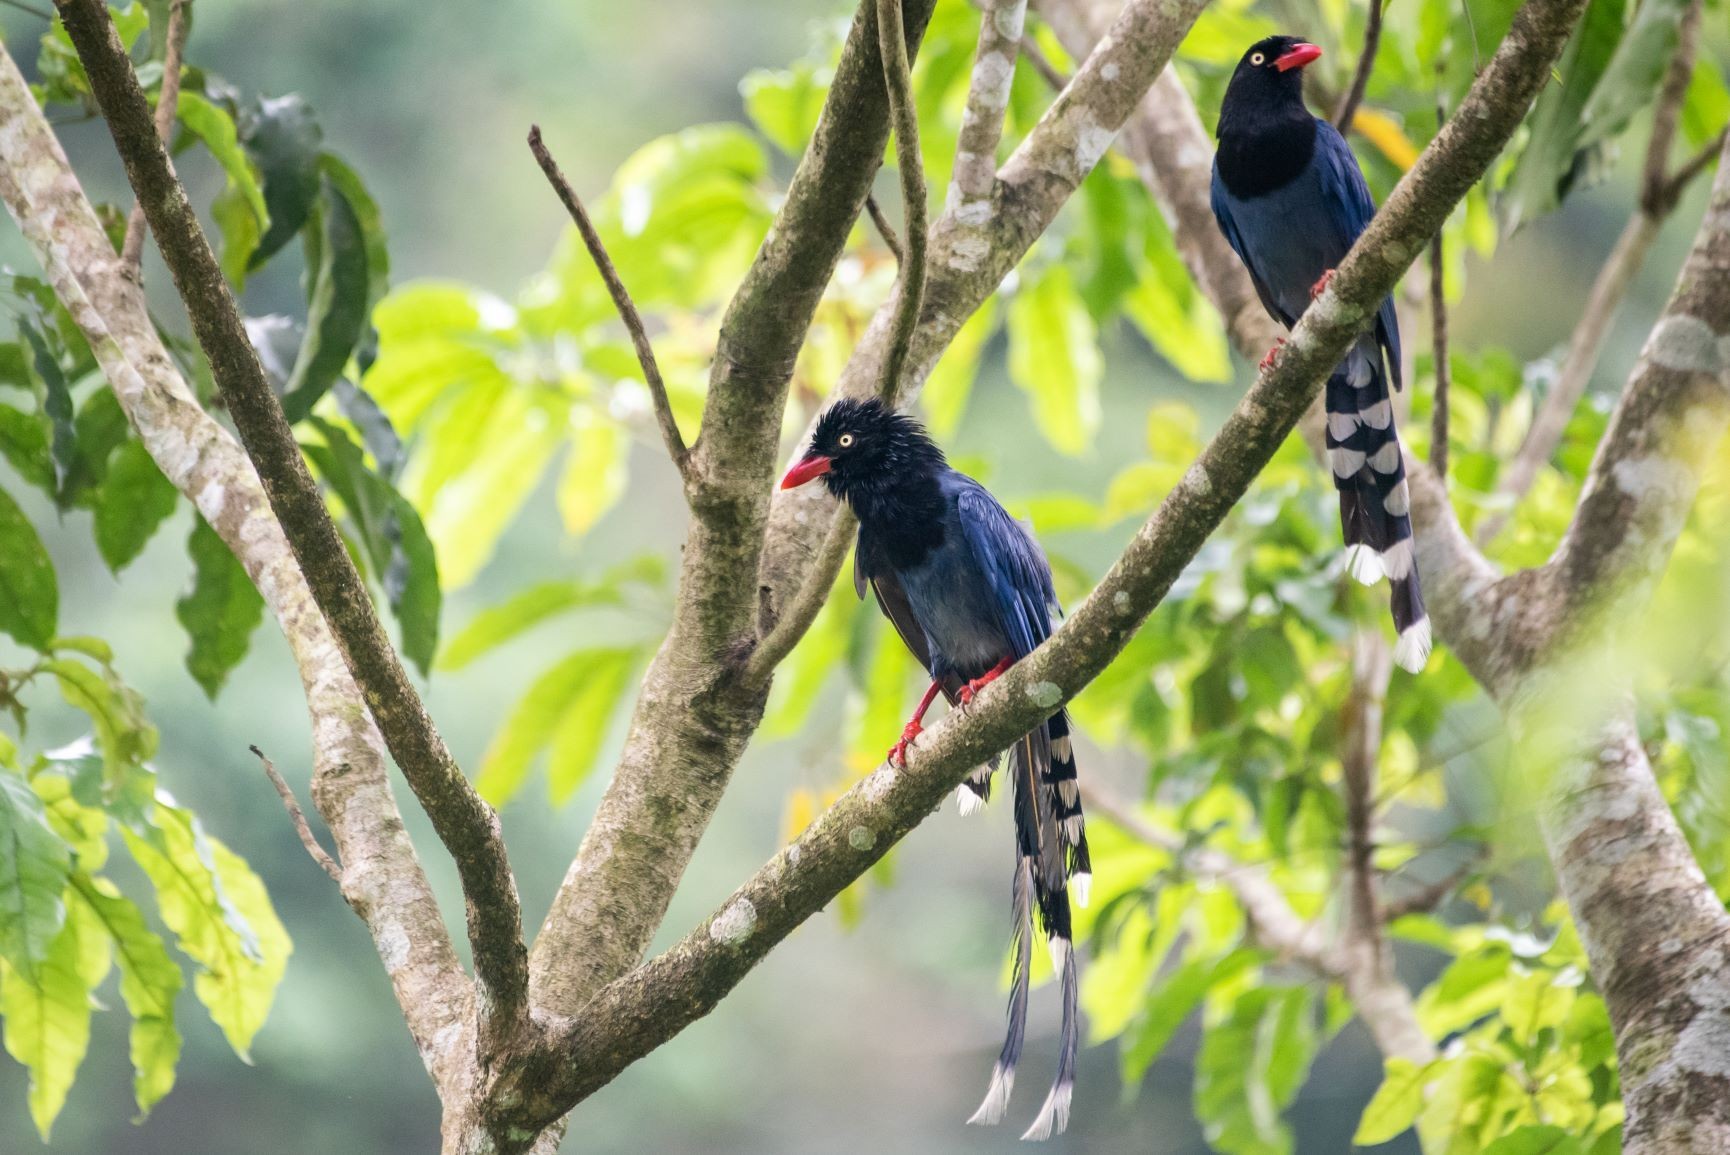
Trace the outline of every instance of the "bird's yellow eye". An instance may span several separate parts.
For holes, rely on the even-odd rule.
[[[1264,64],[1266,58],[1263,53],[1258,52],[1251,55],[1250,61],[1252,65],[1257,66]]]
[[[837,443],[842,448],[849,448],[854,444],[855,438],[853,434],[849,433],[843,433],[838,439]]]

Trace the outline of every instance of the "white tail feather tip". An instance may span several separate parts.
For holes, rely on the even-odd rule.
[[[1067,964],[1070,955],[1071,947],[1070,941],[1065,938],[1053,936],[1048,941],[1048,948],[1054,972],[1061,973]]]
[[[1400,633],[1394,652],[1394,660],[1403,669],[1414,674],[1423,671],[1432,648],[1432,634],[1430,622],[1426,616]]]
[[[959,814],[964,817],[973,815],[981,811],[985,805],[985,801],[966,784],[956,787],[955,797]]]
[[[1068,1125],[1073,1089],[1073,1083],[1063,1082],[1053,1087],[1034,1122],[1021,1137],[1023,1141],[1044,1141],[1065,1131]]]
[[[1084,908],[1088,906],[1090,894],[1091,880],[1091,874],[1087,872],[1081,872],[1072,876],[1068,883],[1078,905]]]
[[[1384,573],[1380,557],[1372,547],[1362,544],[1355,544],[1348,547],[1346,554],[1346,562],[1347,570],[1355,580],[1365,585],[1374,585],[1380,580]]]
[[[1005,1114],[1010,1097],[1014,1079],[1014,1069],[1006,1070],[1000,1061],[995,1063],[987,1094],[977,1110],[966,1122],[970,1125],[995,1125],[1001,1122]]]

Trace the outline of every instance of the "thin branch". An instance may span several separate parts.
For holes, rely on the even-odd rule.
[[[1476,869],[1476,855],[1473,859],[1442,878],[1408,894],[1386,900],[1382,905],[1381,913],[1384,924],[1389,924],[1409,915],[1431,913]]]
[[[1643,212],[1661,220],[1674,208],[1675,200],[1671,183],[1667,178],[1670,154],[1677,126],[1694,68],[1703,0],[1692,0],[1682,12],[1677,29],[1677,42],[1654,105],[1654,120],[1646,154],[1639,202]]]
[[[181,65],[188,28],[186,9],[190,0],[171,0],[166,37],[163,71],[154,119],[157,133],[165,146],[170,142],[177,114],[181,75]],[[136,272],[141,266],[146,228],[143,206],[135,201],[128,217],[121,254],[123,266]]]
[[[1384,0],[1369,0],[1364,43],[1350,87],[1342,97],[1333,116],[1334,123],[1342,134],[1350,130],[1357,109],[1363,100],[1374,64],[1382,29]]]
[[[1596,275],[1585,307],[1569,339],[1569,345],[1556,378],[1545,395],[1518,451],[1499,479],[1497,492],[1502,508],[1483,519],[1475,536],[1480,546],[1491,543],[1511,520],[1513,508],[1524,498],[1560,444],[1593,375],[1616,314],[1646,260],[1662,223],[1644,211],[1636,211],[1629,219],[1610,254]]]
[[[527,1008],[527,971],[518,900],[496,816],[462,774],[424,707],[376,615],[371,598],[339,536],[243,326],[237,305],[155,128],[147,101],[102,0],[56,0],[63,22],[85,68],[122,160],[243,444],[264,482],[266,493],[316,601],[340,643],[347,664],[391,752],[456,863],[466,900],[469,935],[484,996],[483,1037],[500,1027],[512,1030]]]
[[[574,222],[630,336],[651,397],[665,447],[675,467],[688,481],[689,451],[681,435],[655,355],[641,316],[579,198],[545,145],[538,125],[532,125],[528,137],[528,144],[540,167]]]
[[[1438,479],[1445,480],[1448,466],[1451,372],[1449,344],[1449,315],[1445,292],[1444,233],[1438,230],[1430,246],[1430,305],[1433,360],[1435,369],[1429,462]]]
[[[1667,183],[1662,202],[1673,206],[1679,202],[1688,185],[1708,169],[1723,149],[1726,141],[1730,139],[1730,128],[1725,128],[1699,150],[1672,175]]]
[[[1382,716],[1392,666],[1390,649],[1380,630],[1362,629],[1354,634],[1351,689],[1342,708],[1343,737],[1341,745],[1342,785],[1347,820],[1349,885],[1352,935],[1378,956],[1382,951],[1381,932],[1383,922],[1373,860],[1374,846],[1373,833],[1377,770],[1383,733]]]
[[[898,264],[904,260],[904,250],[897,234],[873,193],[866,198],[866,209],[869,216],[885,245],[895,258]]]
[[[980,5],[980,29],[971,77],[958,135],[952,181],[959,201],[989,201],[996,188],[997,157],[1025,20],[1026,0],[984,0]]]
[[[1019,40],[1019,52],[1034,68],[1049,87],[1056,91],[1060,91],[1068,85],[1070,78],[1052,62],[1032,37],[1024,34]]]
[[[807,631],[825,604],[833,589],[836,578],[853,542],[857,519],[849,508],[843,506],[837,513],[818,555],[813,561],[804,583],[751,655],[744,674],[747,680],[767,680]]]
[[[903,27],[902,0],[876,0],[879,47],[887,87],[906,226],[905,252],[901,262],[895,319],[877,390],[878,396],[893,402],[919,317],[927,274],[926,252],[928,243],[927,196],[920,151],[916,108],[913,98],[908,49]]]
[[[281,799],[300,840],[310,857],[340,886],[343,880],[342,869],[325,850],[314,835],[292,790],[269,759],[258,746],[253,745],[248,748],[259,759],[265,773]]]

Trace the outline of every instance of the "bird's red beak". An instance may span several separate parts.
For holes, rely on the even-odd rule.
[[[832,464],[832,458],[819,454],[810,454],[796,462],[787,472],[780,483],[780,489],[785,490],[796,488],[830,471]]]
[[[1309,43],[1298,43],[1274,60],[1275,68],[1282,72],[1306,66],[1323,55],[1322,47]]]

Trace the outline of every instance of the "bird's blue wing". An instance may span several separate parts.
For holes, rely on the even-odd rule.
[[[1328,121],[1317,118],[1315,165],[1322,189],[1325,208],[1331,224],[1339,231],[1343,251],[1351,246],[1368,225],[1377,208],[1358,163],[1347,142]],[[1376,337],[1387,356],[1389,372],[1396,389],[1402,386],[1400,337],[1392,296],[1383,301],[1377,316]]]
[[[1051,619],[1056,603],[1049,564],[1027,531],[1017,523],[985,489],[969,479],[960,477],[957,510],[964,537],[978,567],[988,583],[1001,626],[1019,661],[1051,633]]]
[[[1280,307],[1247,245],[1232,211],[1232,194],[1225,188],[1216,160],[1211,181],[1211,206],[1222,233],[1247,270],[1259,298],[1269,313],[1290,328],[1296,323],[1296,318]]]

